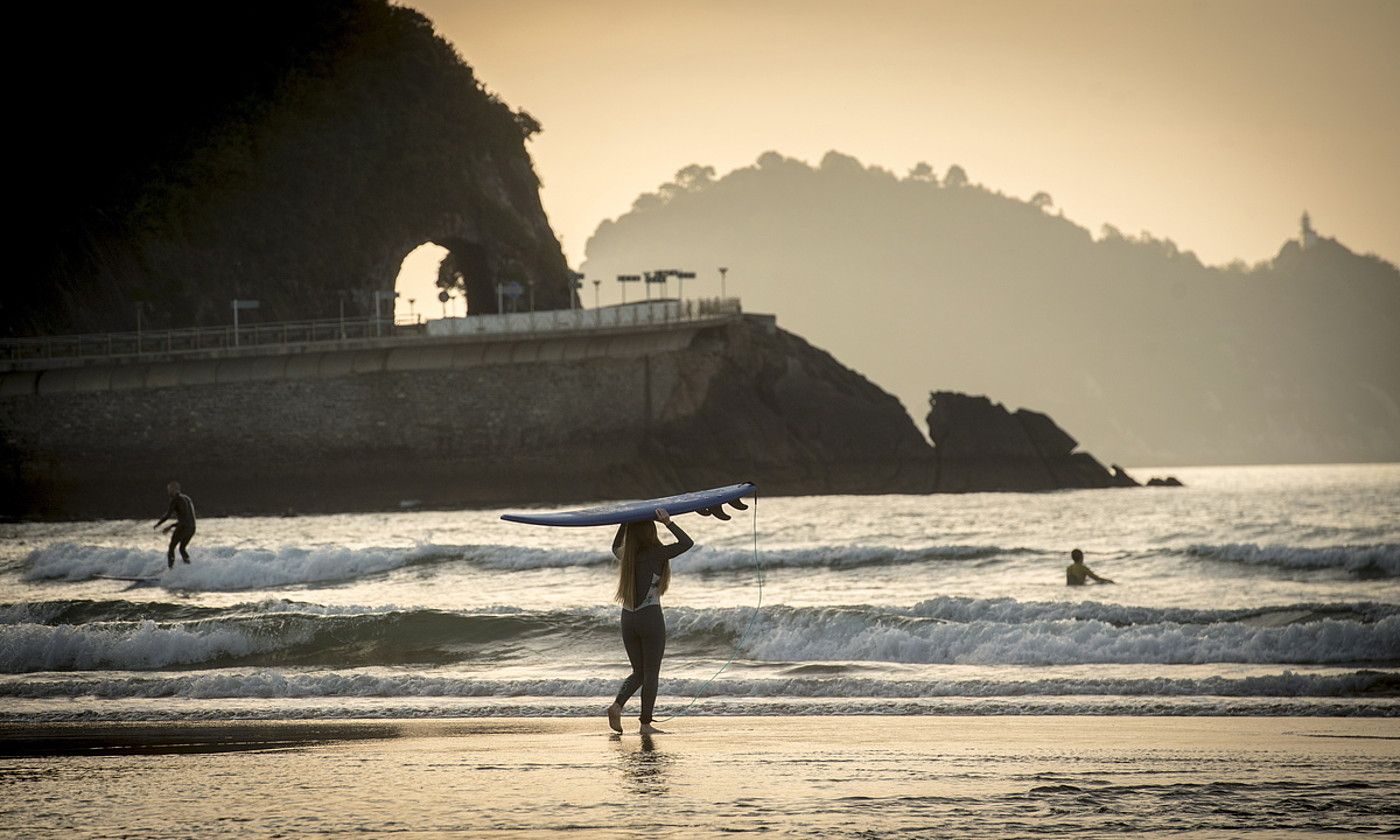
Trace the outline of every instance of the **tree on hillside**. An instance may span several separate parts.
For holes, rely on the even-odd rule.
[[[937,184],[938,180],[934,171],[930,165],[926,162],[920,161],[909,171],[908,180],[929,182]]]

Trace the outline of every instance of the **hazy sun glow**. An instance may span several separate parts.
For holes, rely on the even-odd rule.
[[[1148,230],[1213,263],[1270,258],[1308,208],[1320,230],[1359,251],[1400,259],[1400,63],[1393,45],[1400,30],[1400,4],[1385,2],[1316,3],[1274,0],[1221,3],[1153,2],[964,3],[881,0],[857,4],[794,2],[713,2],[426,0],[414,2],[458,48],[490,90],[538,118],[546,129],[529,146],[542,180],[544,205],[572,263],[582,262],[585,242],[600,221],[624,213],[639,193],[653,189],[687,163],[713,164],[722,174],[770,149],[814,162],[832,148],[901,173],[923,160],[940,172],[960,163],[974,181],[1019,197],[1047,190],[1067,216],[1095,231],[1107,221],[1128,232]]]

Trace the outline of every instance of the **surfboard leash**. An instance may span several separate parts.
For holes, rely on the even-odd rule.
[[[696,704],[704,690],[718,678],[737,658],[741,645],[747,637],[755,624],[762,606],[765,574],[757,543],[757,529],[758,495],[755,490],[752,503],[752,551],[757,573],[757,599],[750,618],[743,631],[734,643],[734,647],[729,658],[714,674],[698,687],[690,702],[680,710],[666,717],[653,719],[657,722],[667,722],[685,714]]]

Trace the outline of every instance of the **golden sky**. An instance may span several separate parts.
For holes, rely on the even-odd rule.
[[[1046,190],[1068,217],[1096,232],[1107,221],[1131,234],[1146,229],[1213,263],[1269,258],[1291,236],[1305,207],[1320,232],[1397,262],[1400,253],[1400,0],[1303,2],[1292,0],[977,2],[730,0],[410,0],[453,42],[489,88],[542,122],[545,131],[530,142],[550,219],[575,267],[596,224],[626,212],[633,200],[690,163],[713,164],[721,175],[770,149],[815,163],[831,148],[902,174],[922,160],[941,173],[956,162],[974,181],[1021,198]]]

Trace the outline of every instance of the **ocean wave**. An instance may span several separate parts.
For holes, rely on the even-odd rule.
[[[746,657],[769,661],[882,661],[918,664],[1043,665],[1133,663],[1179,664],[1224,663],[1324,664],[1329,663],[1392,663],[1400,658],[1400,615],[1369,623],[1328,618],[1276,626],[1259,626],[1238,622],[1187,624],[1172,622],[1120,625],[1098,620],[1033,619],[1015,623],[989,621],[957,622],[894,614],[874,616],[837,608],[788,609],[779,607],[759,617],[752,633],[740,647]],[[724,622],[733,627],[737,617]]]
[[[336,583],[388,572],[411,564],[457,560],[463,556],[464,547],[421,545],[411,548],[347,548],[338,546],[286,547],[274,549],[254,549],[223,546],[200,547],[191,564],[177,563],[167,570],[164,553],[157,551],[61,543],[31,551],[25,561],[24,580],[86,581],[106,577],[157,577],[159,587],[176,590],[209,591],[239,591],[300,585]]]
[[[1005,599],[935,598],[910,608],[776,606],[754,613],[753,608],[670,608],[666,611],[672,655],[729,657],[768,662],[867,662],[1042,665],[1136,663],[1388,664],[1400,659],[1400,608],[1382,604],[1304,605],[1268,610],[1167,610],[1084,603],[1023,603]],[[135,621],[110,618],[80,624],[0,623],[0,673],[47,670],[146,669],[199,665],[275,664],[347,667],[604,656],[616,651],[617,610],[606,606],[539,612],[507,608],[469,612],[381,607],[326,607],[271,600],[222,609],[202,608],[181,619]],[[67,612],[95,617],[130,609],[107,602],[68,603]],[[40,603],[37,612],[63,616]]]
[[[1388,577],[1400,576],[1400,544],[1388,543],[1364,545],[1347,545],[1320,547],[1299,547],[1245,543],[1232,543],[1219,545],[1199,544],[1190,546],[1186,553],[1199,558],[1253,565],[1260,565],[1303,570],[1330,569],[1344,570],[1356,576]]]
[[[1174,697],[1400,697],[1400,673],[1364,670],[1350,673],[1318,675],[1289,672],[1240,678],[1217,676],[1198,678],[1057,678],[1033,680],[960,679],[898,680],[851,677],[829,678],[726,678],[718,680],[662,677],[660,692],[673,696],[712,698],[866,698],[1137,696]],[[221,671],[191,675],[80,678],[0,682],[0,696],[27,699],[94,697],[99,699],[164,698],[184,699],[366,697],[608,697],[616,691],[616,678],[555,678],[499,680],[410,674],[285,672],[277,670]]]
[[[27,623],[0,625],[0,673],[107,669],[142,670],[194,665],[218,667],[272,661],[279,665],[311,665],[436,664],[478,657],[497,659],[520,655],[523,644],[539,652],[553,645],[572,645],[580,635],[610,627],[598,613],[607,610],[533,614],[507,609],[466,614],[433,610],[329,609],[273,602],[188,621],[111,621],[51,625]]]
[[[0,671],[11,673],[45,670],[88,670],[104,668],[145,669],[232,660],[283,647],[298,640],[289,636],[260,636],[233,625],[165,625],[147,620],[132,624],[49,625],[19,624],[0,627]]]
[[[752,548],[719,548],[700,545],[672,562],[677,571],[726,571],[751,569],[759,564],[768,569],[810,567],[840,569],[879,565],[900,565],[933,562],[985,560],[1032,553],[1027,549],[977,545],[937,545],[912,548],[884,546],[830,546],[761,550],[756,561]]]
[[[1029,553],[1027,549],[972,545],[929,546],[914,548],[883,546],[827,546],[808,548],[761,549],[756,560],[752,547],[732,548],[700,545],[675,559],[672,566],[679,572],[717,572],[749,570],[761,564],[765,568],[823,567],[836,569],[878,565],[895,565],[934,561],[979,560]],[[422,550],[455,556],[478,567],[501,571],[525,571],[556,568],[608,566],[616,561],[607,550],[576,551],[528,548],[505,545],[470,545],[466,546],[425,546]]]
[[[494,544],[470,545],[421,544],[407,548],[373,547],[354,548],[332,545],[306,547],[242,548],[215,545],[197,547],[191,564],[177,563],[168,569],[163,551],[68,543],[59,543],[31,551],[23,562],[23,580],[82,582],[107,577],[151,577],[160,588],[190,591],[243,591],[304,585],[335,584],[390,572],[410,565],[461,562],[492,571],[523,571],[578,567],[606,567],[615,561],[606,550],[553,550]],[[676,570],[684,572],[721,572],[753,569],[760,564],[765,568],[810,567],[844,568],[940,561],[983,560],[1027,553],[1026,549],[966,545],[901,548],[881,546],[762,550],[757,561],[751,549],[700,546],[675,560]]]

